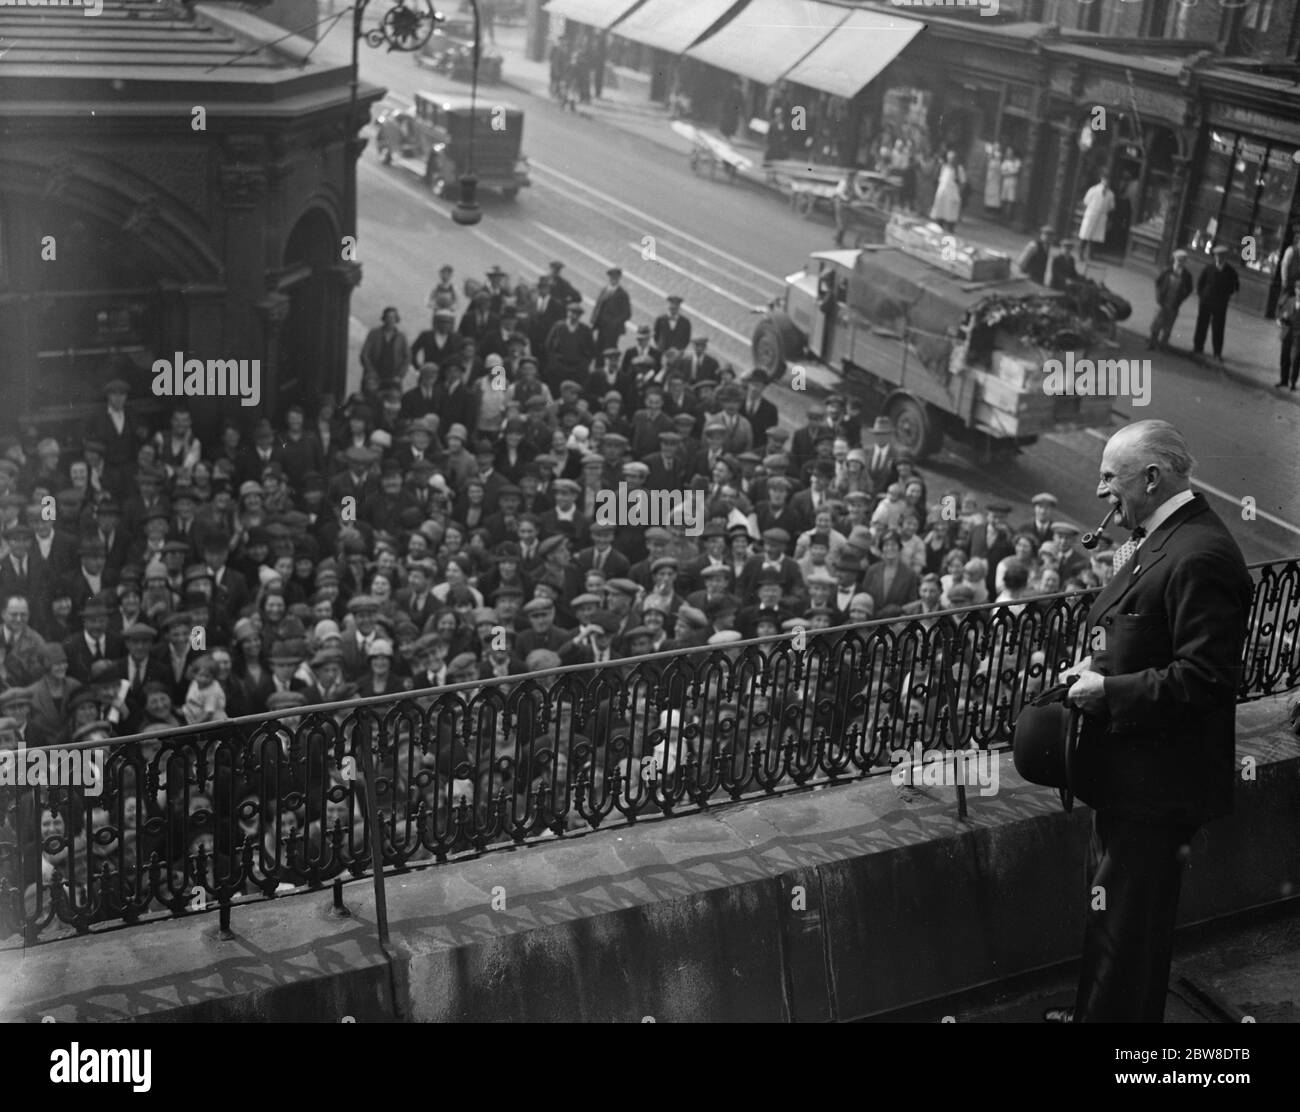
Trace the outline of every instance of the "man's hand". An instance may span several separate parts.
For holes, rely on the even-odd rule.
[[[1068,699],[1083,712],[1096,717],[1102,717],[1106,710],[1104,687],[1104,677],[1099,673],[1085,669],[1068,691]]]
[[[1090,654],[1080,660],[1066,670],[1063,677],[1065,681],[1073,683],[1078,678],[1081,673],[1092,669],[1092,658]]]

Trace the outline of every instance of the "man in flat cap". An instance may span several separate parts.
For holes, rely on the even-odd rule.
[[[1146,346],[1148,350],[1167,351],[1169,338],[1182,304],[1192,294],[1193,282],[1190,270],[1187,264],[1188,252],[1177,248],[1172,254],[1169,262],[1155,278],[1156,312],[1152,321]]]
[[[126,406],[130,388],[127,382],[120,378],[112,378],[103,388],[106,405],[87,420],[83,435],[83,439],[98,441],[101,445],[104,459],[108,467],[114,470],[133,465],[140,442],[139,431],[128,414]]]
[[[364,372],[377,375],[381,382],[398,379],[405,373],[410,364],[410,354],[409,343],[405,333],[400,328],[400,315],[396,307],[388,306],[382,311],[380,324],[368,332],[362,347],[360,358]]]
[[[601,349],[617,346],[632,315],[630,297],[621,284],[623,273],[620,267],[612,266],[606,270],[608,282],[597,297],[592,314],[592,326],[595,330],[597,346]]]
[[[80,615],[82,607],[92,599],[100,596],[102,592],[113,587],[116,581],[116,576],[106,570],[106,551],[102,541],[92,535],[82,540],[78,548],[78,568],[56,587],[56,593],[66,594],[72,601],[72,621],[75,628],[80,628]]]
[[[773,526],[762,533],[763,552],[747,560],[738,585],[739,595],[745,603],[755,603],[759,602],[757,589],[759,577],[763,572],[775,573],[781,589],[780,596],[781,604],[790,612],[801,612],[805,603],[805,595],[802,577],[797,564],[788,554],[792,541],[791,533],[782,528]]]
[[[690,344],[692,329],[691,321],[681,311],[681,306],[684,299],[679,295],[671,294],[667,297],[667,311],[655,319],[653,330],[654,345],[662,352],[672,349],[678,352],[685,352]]]
[[[1032,519],[1019,527],[1017,532],[1032,535],[1038,544],[1052,540],[1052,522],[1055,515],[1058,501],[1054,494],[1044,491],[1036,494],[1031,498],[1032,512]]]
[[[672,428],[660,430],[658,434],[659,451],[643,457],[642,461],[649,469],[646,481],[647,487],[653,490],[679,490],[685,488],[688,479],[686,465],[681,456],[682,435]]]
[[[1212,250],[1213,261],[1203,268],[1197,280],[1198,309],[1193,338],[1192,354],[1197,360],[1201,360],[1207,332],[1211,334],[1215,362],[1222,365],[1222,354],[1226,316],[1230,300],[1241,287],[1237,271],[1227,260],[1231,249],[1225,244],[1216,244]]]
[[[626,408],[630,412],[635,411],[637,399],[635,388],[640,378],[636,360],[647,360],[650,372],[657,373],[661,367],[662,351],[652,342],[652,332],[649,325],[642,324],[637,327],[634,344],[623,353],[620,369],[620,381],[626,384],[622,389]]]
[[[693,385],[698,385],[701,381],[716,380],[720,365],[718,361],[708,350],[709,338],[703,335],[693,335],[689,350],[685,350],[680,363],[686,375],[687,381]]]
[[[554,393],[558,393],[560,383],[567,379],[581,381],[585,379],[597,349],[592,329],[581,320],[584,311],[580,301],[567,303],[565,319],[553,325],[546,338],[544,351],[546,358],[545,380]]]
[[[22,595],[39,609],[38,624],[43,624],[49,604],[49,597],[53,584],[50,569],[43,560],[33,558],[32,551],[34,532],[24,521],[5,530],[4,539],[8,552],[0,562],[0,607],[10,595]]]

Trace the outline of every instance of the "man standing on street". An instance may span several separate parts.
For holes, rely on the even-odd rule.
[[[1117,509],[1117,520],[1131,535],[1113,554],[1114,576],[1093,602],[1086,624],[1093,654],[1074,667],[1068,697],[1083,715],[1073,777],[1077,797],[1095,809],[1087,917],[1076,1007],[1050,1009],[1043,1017],[1052,1022],[1162,1022],[1182,872],[1194,833],[1204,822],[1231,812],[1235,779],[1235,707],[1253,586],[1239,547],[1221,520],[1189,485],[1194,463],[1182,434],[1166,421],[1145,419],[1114,433],[1103,451],[1096,494]]]
[[[673,349],[680,353],[686,351],[690,341],[692,328],[690,320],[680,313],[683,297],[670,294],[667,298],[668,311],[655,319],[653,333],[654,346],[661,352]]]
[[[382,383],[395,379],[400,379],[410,365],[409,345],[406,336],[398,327],[400,316],[396,308],[391,306],[384,309],[381,317],[382,323],[368,333],[361,350],[361,361],[364,371],[376,373]]]
[[[1278,304],[1277,319],[1281,334],[1280,371],[1279,387],[1289,386],[1291,391],[1297,390],[1297,380],[1300,376],[1300,277],[1296,277],[1292,287]]]
[[[1167,350],[1169,338],[1181,305],[1192,292],[1192,280],[1186,261],[1188,256],[1186,250],[1178,249],[1173,252],[1170,264],[1160,272],[1155,281],[1157,310],[1152,322],[1147,346],[1148,350]]]
[[[609,348],[617,348],[632,314],[629,295],[621,286],[622,270],[618,266],[607,269],[609,283],[598,295],[592,314],[591,326],[595,332],[597,350],[602,351]]]
[[[1214,263],[1203,269],[1197,282],[1199,305],[1193,341],[1193,355],[1199,359],[1202,355],[1207,331],[1211,330],[1215,361],[1222,364],[1222,353],[1226,315],[1230,298],[1236,293],[1240,286],[1237,270],[1226,261],[1230,249],[1225,245],[1216,245],[1213,249]]]

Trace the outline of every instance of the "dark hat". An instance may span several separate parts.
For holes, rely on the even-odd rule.
[[[301,691],[277,691],[269,695],[266,702],[267,708],[271,711],[303,707],[308,703],[306,697]]]
[[[765,541],[769,541],[775,544],[788,545],[790,541],[790,534],[784,529],[778,527],[774,527],[763,531],[762,538]]]
[[[1225,255],[1229,253],[1230,249],[1227,245],[1218,244],[1212,248],[1212,254],[1217,255]]]
[[[669,304],[680,304],[685,300],[681,295],[669,294],[666,299]]]
[[[144,639],[151,641],[155,638],[156,632],[154,628],[142,622],[135,622],[124,630],[123,637],[125,640]]]
[[[609,634],[616,633],[622,623],[616,615],[608,611],[599,611],[591,617],[590,622],[600,627],[603,632]]]
[[[539,556],[545,557],[556,551],[566,543],[568,538],[560,533],[544,539],[538,546],[537,551]]]
[[[1022,708],[1015,722],[1013,749],[1014,766],[1022,777],[1032,783],[1058,788],[1063,806],[1067,812],[1072,810],[1075,786],[1074,766],[1081,730],[1081,712],[1066,703],[1067,686],[1061,685],[1042,694],[1032,703]]]
[[[105,384],[102,391],[105,395],[116,392],[125,393],[129,393],[129,384],[124,380],[120,378],[114,378]]]

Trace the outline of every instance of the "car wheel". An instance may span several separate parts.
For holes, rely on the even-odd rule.
[[[907,448],[918,460],[933,453],[942,442],[942,433],[925,404],[908,395],[898,395],[889,402],[887,412],[894,424],[895,438],[900,447]]]
[[[800,358],[804,349],[804,336],[784,312],[775,311],[769,316],[765,316],[759,320],[755,327],[751,343],[754,366],[762,369],[775,379],[780,375],[788,362]]]

